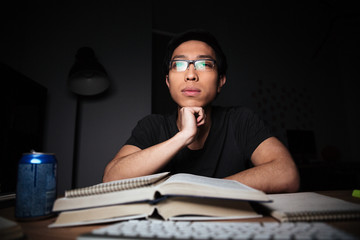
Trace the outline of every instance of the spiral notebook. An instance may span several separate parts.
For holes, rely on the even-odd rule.
[[[71,198],[72,197],[76,197],[89,196],[95,194],[100,194],[118,191],[125,190],[133,189],[135,188],[149,186],[163,179],[169,175],[169,172],[155,174],[139,177],[126,179],[99,184],[87,187],[68,190],[65,191],[65,197]]]
[[[273,217],[282,222],[309,221],[324,221],[343,220],[360,219],[360,204],[358,204],[327,196],[312,192],[298,192],[300,193],[278,194],[269,194],[268,197],[274,202],[266,203],[261,203],[261,205],[267,209]]]

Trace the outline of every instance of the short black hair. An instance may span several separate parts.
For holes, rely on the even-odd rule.
[[[163,64],[163,70],[166,75],[169,73],[169,64],[171,60],[172,55],[174,51],[178,46],[184,42],[192,40],[196,40],[204,42],[210,46],[215,51],[217,68],[218,68],[218,76],[226,76],[227,64],[226,57],[221,48],[216,38],[209,32],[205,30],[201,29],[193,29],[179,34],[172,38],[168,44],[166,53]]]

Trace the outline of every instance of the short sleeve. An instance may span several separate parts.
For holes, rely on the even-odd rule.
[[[273,135],[269,127],[260,117],[251,110],[246,108],[236,108],[234,115],[234,120],[235,137],[240,145],[240,146],[245,152],[246,158],[250,159],[252,154],[255,150],[262,142],[268,138],[273,136]]]
[[[162,120],[162,117],[159,115],[150,115],[140,120],[132,131],[130,138],[126,141],[125,145],[133,145],[139,147],[140,149],[144,149],[154,145],[158,143],[158,140],[156,136],[158,136],[160,131],[159,124]]]

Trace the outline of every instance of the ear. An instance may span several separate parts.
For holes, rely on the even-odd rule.
[[[169,77],[170,76],[166,75],[166,84],[168,87],[168,89],[170,84],[169,83]]]
[[[222,87],[225,85],[226,81],[226,75],[222,75],[220,76],[219,77],[217,91],[219,94],[220,92]]]

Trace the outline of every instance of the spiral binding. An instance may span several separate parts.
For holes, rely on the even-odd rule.
[[[343,220],[360,219],[360,213],[356,212],[341,211],[337,212],[329,212],[323,211],[325,212],[304,212],[292,213],[288,213],[287,212],[285,221],[289,222],[300,221],[328,221]]]
[[[156,175],[152,175],[143,177],[127,179],[98,184],[93,186],[75,189],[65,191],[65,197],[70,198],[76,197],[80,197],[92,195],[108,193],[112,192],[132,189],[141,187],[145,187],[148,186],[157,181],[165,176],[165,174],[157,174],[161,176],[159,177],[153,177]]]

